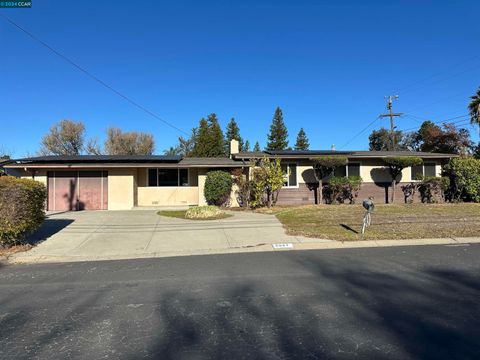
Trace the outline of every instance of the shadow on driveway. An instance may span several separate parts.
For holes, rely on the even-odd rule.
[[[25,240],[28,244],[35,245],[47,239],[60,231],[75,221],[71,219],[52,219],[47,217],[41,227],[26,237]]]

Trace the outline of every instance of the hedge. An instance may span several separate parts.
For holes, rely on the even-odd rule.
[[[444,174],[450,178],[450,187],[448,191],[448,196],[451,201],[467,201],[480,202],[480,160],[472,157],[466,157],[462,158],[453,158],[448,164],[444,166]]]
[[[21,242],[24,236],[38,228],[42,223],[45,217],[45,213],[46,187],[41,183],[33,180],[25,179],[20,179],[8,176],[0,177],[0,246],[10,246]]]
[[[218,170],[219,171],[211,171],[207,173],[204,190],[204,195],[206,200],[209,205],[213,205],[220,206],[226,204],[230,198],[233,182],[231,175],[227,172]]]

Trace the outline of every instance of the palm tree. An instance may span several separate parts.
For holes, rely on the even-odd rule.
[[[471,96],[471,101],[468,106],[469,111],[471,119],[471,123],[473,124],[477,124],[479,127],[479,134],[480,132],[480,88],[479,88],[476,93],[475,95]]]

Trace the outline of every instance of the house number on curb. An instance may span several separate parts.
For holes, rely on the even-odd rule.
[[[289,249],[293,248],[293,244],[291,243],[282,243],[278,244],[272,244],[272,247],[275,249]]]

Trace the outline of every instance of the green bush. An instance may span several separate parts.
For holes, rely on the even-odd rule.
[[[328,203],[345,203],[346,200],[348,200],[350,204],[354,204],[357,197],[363,180],[360,176],[353,176],[349,177],[332,177],[329,181],[325,186],[325,197]]]
[[[218,217],[224,214],[218,207],[214,206],[196,206],[188,209],[185,214],[185,217],[189,219],[206,219],[211,218]]]
[[[44,208],[45,210],[46,188],[42,183],[32,180],[26,179],[22,179],[6,176],[0,178],[0,245],[5,246],[10,246],[20,242],[24,236],[38,228],[43,222],[45,215]]]
[[[462,158],[453,158],[444,168],[444,175],[448,176],[450,180],[450,185],[448,191],[448,198],[452,201],[469,201],[480,202],[480,160],[472,157],[466,157]]]
[[[207,173],[207,176],[204,189],[204,195],[206,200],[209,205],[215,205],[219,206],[226,205],[229,201],[232,188],[233,182],[232,178],[230,174],[224,171],[212,171]]]

